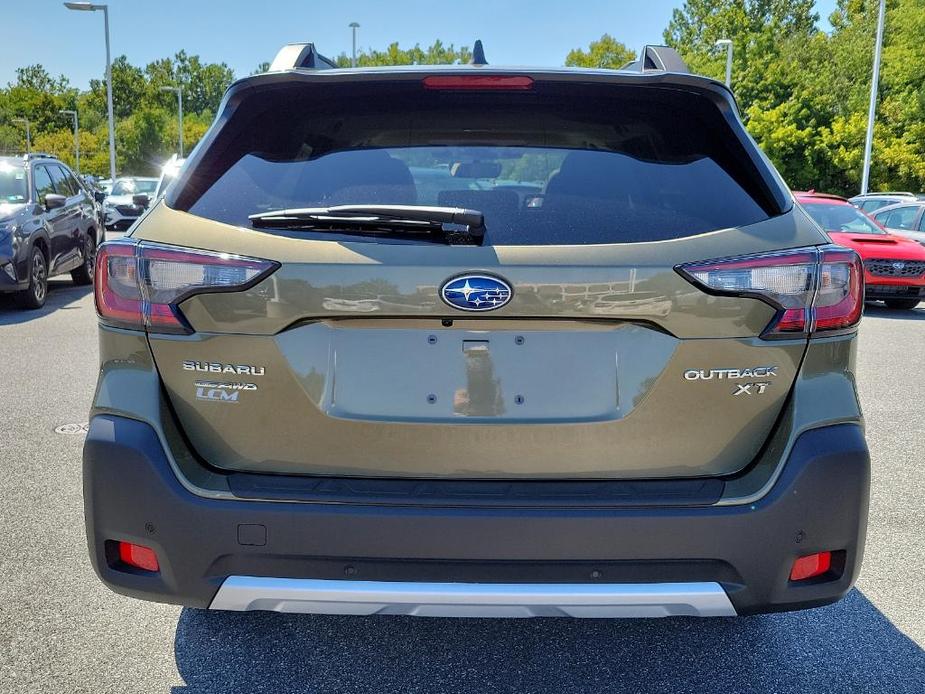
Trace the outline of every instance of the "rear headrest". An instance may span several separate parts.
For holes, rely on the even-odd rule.
[[[412,175],[406,164],[383,151],[367,150],[358,150],[336,153],[322,159],[325,192],[324,199],[329,204],[368,203],[391,204],[416,204],[417,194]],[[317,177],[320,172],[316,170],[312,175]]]
[[[545,203],[559,196],[579,196],[587,198],[626,198],[639,183],[636,179],[638,165],[633,158],[609,152],[583,151],[573,151],[566,156],[558,172],[548,182],[545,193]]]

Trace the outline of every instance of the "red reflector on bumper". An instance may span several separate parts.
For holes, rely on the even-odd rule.
[[[830,551],[826,551],[798,558],[794,561],[790,576],[790,581],[801,581],[816,577],[826,573],[830,570],[831,566],[832,556]]]
[[[147,547],[120,541],[118,544],[119,558],[121,562],[130,566],[144,570],[154,572],[159,571],[159,564],[155,552],[151,549]]]

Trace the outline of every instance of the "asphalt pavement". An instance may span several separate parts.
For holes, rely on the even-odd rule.
[[[82,509],[80,449],[97,371],[97,336],[91,291],[56,278],[43,311],[21,312],[0,296],[0,692],[168,692],[178,694],[229,692],[692,692],[925,693],[925,421],[925,307],[909,313],[870,307],[861,328],[858,377],[873,462],[872,502],[866,555],[858,587],[841,603],[805,612],[731,619],[595,620],[458,620],[387,617],[370,618],[210,612],[142,602],[115,595],[96,580],[86,554]]]

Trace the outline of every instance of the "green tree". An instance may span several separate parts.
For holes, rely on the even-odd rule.
[[[573,49],[566,56],[565,64],[569,66],[591,68],[607,68],[618,69],[636,58],[636,53],[610,35],[605,33],[599,40],[591,42],[587,51],[580,49]]]
[[[17,78],[16,85],[17,86],[40,92],[47,92],[53,94],[62,94],[68,91],[69,87],[69,82],[66,77],[62,75],[55,79],[39,64],[29,66],[16,69]]]
[[[207,131],[225,91],[235,76],[225,63],[203,63],[198,56],[181,51],[174,56],[150,63],[143,69],[130,63],[125,55],[117,57],[112,66],[114,116],[116,121],[117,170],[122,173],[157,174],[165,158],[176,151],[178,138],[175,96],[159,87],[181,85],[184,91],[184,146],[190,150]],[[74,146],[70,120],[61,115],[61,109],[77,109],[80,121],[81,169],[83,173],[108,174],[108,122],[105,78],[91,80],[88,90],[81,92],[71,86],[65,77],[53,77],[39,64],[17,69],[17,80],[0,91],[0,153],[25,152],[25,130],[12,119],[28,118],[31,126],[33,149],[52,153],[73,165]]]
[[[383,51],[371,49],[357,51],[357,66],[362,67],[408,65],[465,64],[471,61],[471,48],[464,46],[457,48],[452,44],[445,45],[439,40],[423,50],[418,43],[410,49],[401,49],[397,41],[391,44]],[[351,58],[346,53],[342,53],[333,60],[340,67],[351,67]]]
[[[62,123],[60,110],[73,107],[78,91],[70,87],[65,77],[54,78],[39,64],[17,69],[17,80],[0,93],[0,120],[12,125],[13,118],[28,118],[33,133],[60,127]],[[25,134],[22,126],[15,126],[15,130],[20,132],[21,142],[15,149],[25,148]],[[15,137],[10,129],[5,137]]]
[[[665,42],[678,50],[693,72],[722,79],[725,67],[725,52],[714,48],[718,39],[731,39],[734,47],[733,84],[738,98],[747,105],[759,102],[770,108],[788,98],[791,86],[788,73],[780,72],[782,56],[805,43],[818,33],[818,16],[814,11],[815,0],[686,0],[682,7],[674,10],[664,36]]]
[[[170,114],[159,107],[143,106],[117,124],[116,135],[117,145],[117,169],[121,172],[129,172],[139,175],[152,175],[158,172],[163,161],[167,159],[173,147],[164,140],[169,122],[173,120]]]
[[[184,51],[180,51],[172,58],[166,58],[149,63],[144,70],[147,81],[145,99],[147,104],[176,109],[176,95],[162,91],[161,87],[181,87],[183,91],[184,111],[192,113],[215,113],[224,93],[234,79],[233,71],[224,63],[202,63],[198,55],[189,55]]]
[[[820,32],[812,0],[687,0],[682,8],[675,10],[665,34],[665,41],[679,50],[693,71],[720,79],[724,69],[724,54],[712,48],[718,38],[730,38],[734,45],[733,86],[747,127],[793,188],[811,188],[846,194],[856,194],[860,182],[878,0],[840,0],[830,19],[832,33]],[[925,4],[920,0],[889,0],[871,178],[873,188],[925,188],[925,46]]]
[[[141,69],[130,64],[126,56],[122,55],[114,59],[111,66],[112,80],[113,110],[115,118],[124,118],[129,117],[139,103],[145,92],[145,81],[144,74]],[[90,97],[87,103],[86,107],[106,117],[107,111],[107,98],[105,75],[100,79],[90,79]]]

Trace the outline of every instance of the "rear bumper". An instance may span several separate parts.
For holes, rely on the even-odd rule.
[[[93,418],[84,451],[84,491],[88,542],[93,565],[101,579],[115,591],[140,598],[203,607],[367,614],[376,612],[406,614],[648,616],[675,614],[742,614],[803,608],[835,602],[849,590],[859,571],[866,529],[870,462],[860,426],[847,424],[811,430],[800,436],[772,490],[748,506],[571,509],[507,507],[476,508],[214,499],[191,494],[178,480],[154,430],[147,424],[106,414]],[[787,578],[794,558],[826,549],[839,552],[834,571],[820,579],[794,585]],[[162,569],[156,574],[133,570],[114,560],[113,540],[135,542],[155,549]]]

